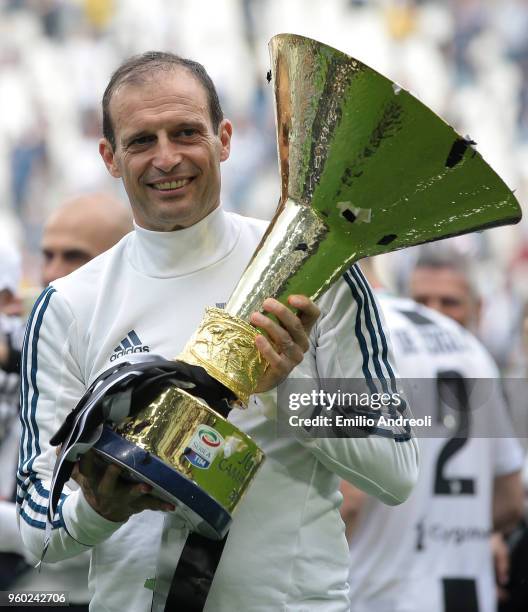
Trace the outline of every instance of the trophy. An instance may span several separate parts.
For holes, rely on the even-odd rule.
[[[270,40],[271,74],[276,100],[276,124],[282,195],[274,218],[224,309],[210,308],[178,359],[219,383],[241,407],[247,403],[266,367],[253,341],[260,331],[248,322],[252,312],[259,311],[265,298],[273,297],[284,303],[290,294],[304,294],[316,300],[358,259],[447,237],[519,221],[522,213],[514,195],[474,148],[475,143],[458,135],[452,128],[402,88],[360,62],[324,44],[298,35],[282,34]],[[231,518],[265,457],[253,440],[193,392],[192,384],[177,385],[168,378],[165,387],[119,423],[105,426],[94,448],[101,457],[120,465],[134,478],[150,483],[158,496],[175,504],[191,530],[213,539],[223,538],[229,527]]]

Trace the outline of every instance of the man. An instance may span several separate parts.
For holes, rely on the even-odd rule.
[[[522,465],[522,451],[514,437],[493,361],[474,336],[447,318],[408,299],[400,299],[381,294],[381,304],[391,335],[400,375],[405,378],[409,388],[414,388],[415,416],[432,416],[432,427],[422,429],[421,450],[421,469],[418,484],[407,502],[399,508],[388,511],[373,499],[343,483],[344,500],[342,514],[348,528],[351,561],[350,582],[351,612],[491,612],[496,609],[493,566],[489,540],[491,529],[507,529],[515,525],[521,511],[522,498],[519,483],[519,471]],[[369,266],[369,278],[375,279]],[[443,295],[450,295],[447,286]]]
[[[462,255],[450,249],[436,245],[430,245],[423,248],[409,279],[409,294],[412,299],[433,309],[454,320],[472,333],[477,333],[482,305],[480,295],[474,284],[470,262]],[[498,479],[495,483],[494,504],[504,509],[500,512],[503,516],[508,514],[508,506],[513,518],[501,523],[498,528],[503,531],[509,531],[514,527],[522,492],[520,473],[516,472]],[[485,378],[483,374],[475,373],[475,377]],[[494,367],[495,377],[500,375]],[[483,352],[488,352],[482,346]]]
[[[44,286],[66,275],[111,247],[133,229],[131,216],[123,203],[108,194],[84,194],[70,199],[55,209],[46,222],[41,242],[42,258],[41,274]],[[69,592],[70,608],[82,612],[88,609],[89,596],[87,586],[89,563],[86,554],[75,559],[52,565],[44,564],[40,570],[28,569],[8,586],[11,590],[22,591],[52,590]],[[15,505],[8,501],[15,487],[14,470],[8,467],[16,463],[16,441],[14,445],[3,444],[0,450],[8,449],[10,455],[2,459],[2,486],[9,488],[9,493],[4,495],[6,501],[0,503],[1,530],[0,551],[8,554],[12,567],[15,561],[14,553],[23,554],[24,550],[15,521]],[[18,384],[12,384],[17,396],[12,398],[12,411],[18,414]],[[15,293],[16,285],[13,281],[10,286],[11,294]],[[0,366],[5,369],[4,361],[0,350]],[[11,354],[11,361],[19,361],[20,351],[17,358]],[[12,439],[19,438],[18,427]],[[20,574],[20,563],[16,567]],[[21,368],[18,362],[17,371]]]
[[[477,335],[481,316],[482,304],[481,297],[474,283],[470,262],[462,255],[449,249],[435,248],[436,244],[424,247],[409,277],[409,294],[416,301],[432,308],[455,320],[464,327]],[[509,555],[502,534],[511,532],[515,524],[511,521],[496,528],[499,530],[493,535],[492,542],[496,573],[501,598],[507,597],[503,587],[507,584],[509,576]],[[518,515],[517,509],[522,492],[521,475],[517,472],[496,479],[494,493],[494,505],[507,504],[512,509],[513,517]],[[508,381],[505,381],[505,390],[508,395]]]
[[[130,213],[122,202],[105,193],[79,195],[69,200],[52,212],[45,225],[41,246],[43,260],[42,267],[42,282],[45,287],[52,282],[67,275],[110,248],[133,229]]]
[[[25,382],[22,389],[24,430],[19,470],[21,531],[26,544],[36,555],[42,551],[44,518],[34,506],[44,507],[56,450],[49,446],[49,438],[93,380],[110,366],[115,346],[131,332],[152,351],[170,359],[179,353],[200,321],[205,306],[226,302],[265,230],[266,223],[223,212],[220,206],[220,164],[229,157],[232,126],[223,116],[213,84],[201,65],[170,54],[151,52],[126,61],[112,76],[103,98],[103,132],[99,150],[111,176],[122,179],[133,211],[136,230],[112,250],[51,287],[39,299],[30,320],[24,354]],[[250,319],[269,335],[257,335],[256,345],[270,366],[247,410],[233,410],[228,418],[253,437],[268,457],[237,511],[205,605],[206,610],[346,610],[347,551],[339,516],[338,475],[358,483],[388,503],[399,503],[408,495],[417,472],[417,450],[413,438],[397,443],[389,437],[358,440],[276,439],[274,416],[277,410],[273,388],[305,358],[298,370],[307,375],[329,377],[336,371],[360,375],[372,360],[381,361],[377,334],[359,339],[349,331],[362,326],[375,307],[372,302],[359,309],[350,287],[366,296],[369,289],[355,270],[347,282],[341,282],[320,300],[319,308],[303,296],[290,296],[289,304],[300,312],[297,316],[273,299],[265,300],[263,308],[277,318],[279,325],[257,312]],[[148,485],[124,483],[114,465],[97,476],[91,451],[80,459],[81,491],[69,493],[62,501],[46,556],[52,562],[93,547],[90,584],[94,592],[91,610],[150,611],[164,512],[172,506],[152,496]],[[181,529],[181,551],[187,533]],[[321,308],[322,314],[308,339]]]
[[[15,248],[11,245],[5,243],[0,245],[0,468],[1,472],[0,483],[0,508],[4,500],[8,500],[12,497],[14,490],[14,469],[18,437],[18,398],[20,359],[20,352],[23,334],[23,323],[19,317],[6,314],[17,298],[18,288],[21,272],[21,263],[19,255]]]
[[[435,310],[454,320],[467,329],[476,334],[481,308],[481,300],[472,280],[468,263],[462,256],[454,252],[436,249],[432,246],[423,248],[409,278],[408,291],[411,298],[417,302]]]

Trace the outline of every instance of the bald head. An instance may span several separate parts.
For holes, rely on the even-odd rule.
[[[132,218],[126,206],[118,200],[106,194],[90,194],[77,197],[66,202],[52,213],[45,226],[42,241],[43,264],[42,275],[43,284],[47,285],[54,280],[70,273],[111,247],[133,229]]]

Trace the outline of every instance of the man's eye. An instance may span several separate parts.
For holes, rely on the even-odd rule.
[[[71,263],[75,263],[75,264],[79,263],[81,265],[89,261],[93,257],[89,253],[79,250],[68,250],[63,253],[63,258],[66,262]]]
[[[462,300],[461,300],[457,298],[447,297],[442,297],[441,300],[442,306],[451,308],[454,307],[458,307],[462,305]]]
[[[139,145],[139,146],[150,143],[151,142],[153,137],[145,135],[146,136],[141,136],[133,139],[130,143],[130,145]]]
[[[198,131],[194,128],[188,128],[180,131],[180,134],[186,137],[190,137],[195,135],[197,132]]]

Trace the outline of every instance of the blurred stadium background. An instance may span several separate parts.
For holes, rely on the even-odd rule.
[[[39,243],[44,219],[65,197],[99,189],[116,193],[126,202],[118,182],[110,179],[98,155],[97,142],[100,135],[100,98],[111,73],[126,56],[152,49],[170,50],[204,63],[218,87],[226,115],[234,121],[232,158],[224,166],[223,204],[230,210],[269,219],[277,203],[279,188],[274,129],[272,92],[265,79],[268,68],[267,41],[276,33],[291,32],[310,36],[355,56],[408,89],[461,132],[477,142],[479,151],[516,193],[524,209],[528,200],[528,0],[0,0],[0,239],[21,248],[24,260],[24,288],[32,296],[39,283]],[[453,246],[473,259],[485,304],[480,334],[505,372],[512,374],[527,371],[519,338],[528,296],[528,232],[525,220],[517,226],[454,239]],[[397,289],[415,255],[413,249],[384,257],[382,264],[386,282]]]

